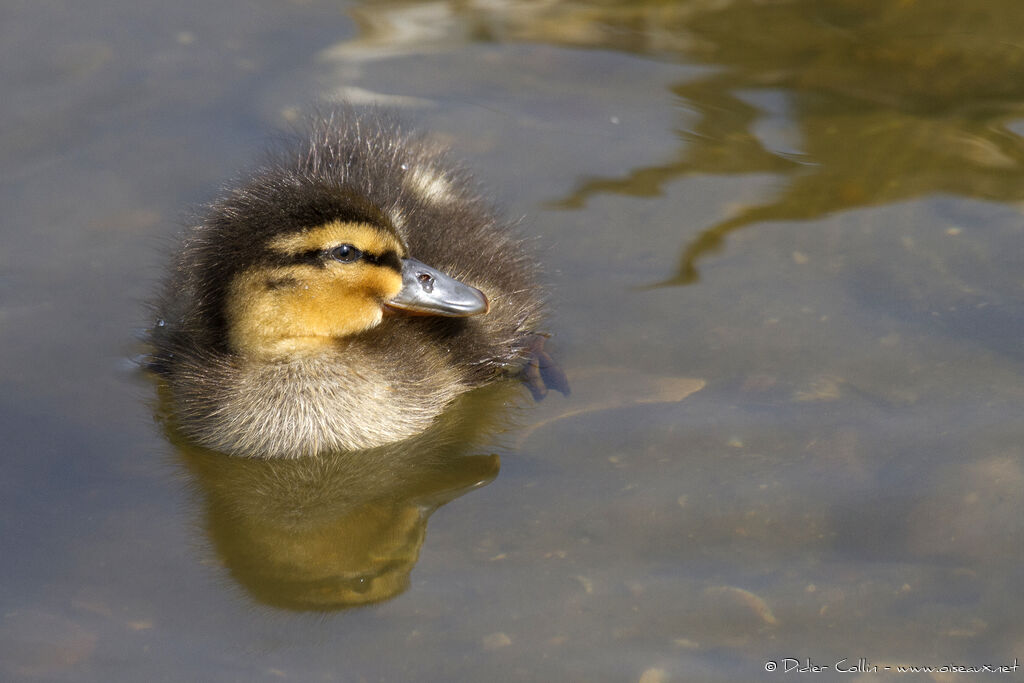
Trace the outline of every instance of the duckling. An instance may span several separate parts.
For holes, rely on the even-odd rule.
[[[206,208],[206,213],[187,232],[162,296],[155,304],[157,322],[150,336],[152,369],[163,377],[173,423],[186,438],[205,447],[237,456],[291,458],[371,448],[401,441],[425,430],[461,393],[520,372],[537,398],[550,387],[568,393],[566,378],[543,350],[544,335],[538,332],[543,308],[535,256],[474,190],[468,174],[445,159],[445,152],[382,113],[358,114],[345,108],[312,119],[304,136],[269,156],[268,161]]]

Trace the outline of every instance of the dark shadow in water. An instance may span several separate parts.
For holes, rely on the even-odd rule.
[[[682,56],[719,67],[712,75],[672,87],[682,106],[700,117],[690,130],[678,132],[682,147],[669,163],[636,169],[621,177],[587,179],[554,206],[580,208],[593,196],[612,193],[643,197],[661,195],[669,182],[691,175],[771,173],[780,176],[783,188],[767,202],[740,208],[730,217],[700,232],[684,247],[675,273],[653,286],[687,285],[698,280],[697,261],[720,248],[728,234],[761,222],[814,220],[837,212],[898,202],[940,193],[1007,202],[1024,200],[1024,144],[1010,126],[1024,117],[1024,18],[1016,0],[996,0],[979,5],[950,0],[929,3],[849,0],[806,0],[782,3],[735,2],[703,10],[680,6],[677,17],[659,9],[666,30],[693,37]],[[774,149],[755,128],[769,113],[750,103],[781,94],[786,104],[782,127],[797,149]]]
[[[522,394],[511,382],[465,394],[428,432],[390,447],[293,460],[266,460],[232,457],[190,445],[169,425],[166,431],[205,510],[205,531],[216,553],[232,578],[260,603],[298,611],[331,611],[388,600],[405,591],[424,540],[428,518],[438,507],[495,479],[500,469],[499,455],[468,455],[484,438],[498,429],[511,392]]]

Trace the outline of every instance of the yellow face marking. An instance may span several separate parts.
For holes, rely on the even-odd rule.
[[[284,357],[323,349],[350,335],[369,329],[380,323],[382,316],[382,304],[396,295],[402,286],[402,275],[393,268],[361,260],[351,263],[343,263],[327,258],[322,265],[303,263],[279,266],[258,266],[244,271],[232,282],[226,306],[229,343],[236,352],[246,356],[264,358]],[[334,222],[302,233],[284,236],[272,242],[270,248],[284,255],[297,255],[312,251],[328,250],[341,244],[350,244],[367,253],[379,255],[392,251],[404,253],[396,238],[369,225]]]
[[[363,251],[378,254],[394,251],[402,258],[406,255],[403,247],[395,237],[371,225],[363,223],[349,223],[335,221],[313,229],[294,234],[284,235],[268,243],[271,249],[286,255],[292,255],[314,250],[320,250],[343,244],[351,244]]]

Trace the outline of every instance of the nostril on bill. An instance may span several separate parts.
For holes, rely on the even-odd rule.
[[[427,273],[418,273],[417,278],[421,287],[426,293],[431,293],[433,289],[435,280],[433,276]]]

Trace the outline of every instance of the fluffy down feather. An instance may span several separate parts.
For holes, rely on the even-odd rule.
[[[151,335],[153,367],[166,381],[174,423],[184,435],[204,446],[236,455],[252,457],[298,457],[333,451],[370,448],[401,440],[422,431],[461,393],[504,376],[521,365],[535,341],[542,305],[534,256],[478,195],[465,171],[445,160],[444,152],[382,114],[358,115],[343,109],[318,118],[299,136],[270,155],[268,161],[206,208],[206,213],[187,232],[162,296],[156,305],[158,322]],[[269,361],[243,356],[230,348],[226,306],[231,284],[240,274],[268,260],[268,244],[286,234],[307,230],[336,220],[369,223],[397,237],[411,256],[487,293],[491,312],[472,318],[386,316],[375,328],[344,338],[319,353]]]

